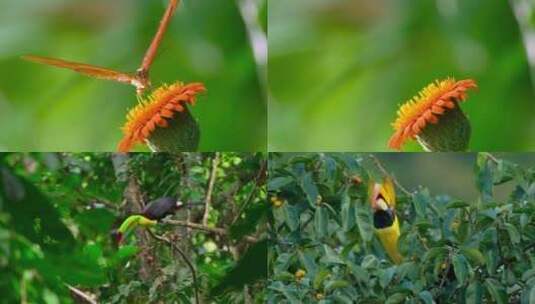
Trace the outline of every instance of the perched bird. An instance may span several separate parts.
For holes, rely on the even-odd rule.
[[[386,178],[382,184],[378,183],[370,183],[369,196],[370,202],[373,212],[373,220],[376,234],[381,242],[390,259],[397,265],[401,262],[402,258],[398,248],[398,241],[400,234],[399,222],[395,210],[396,199],[394,186],[391,178]]]
[[[148,203],[140,214],[131,215],[125,219],[117,230],[112,233],[113,236],[117,244],[121,244],[123,241],[137,226],[148,227],[156,225],[158,221],[169,215],[171,215],[184,206],[183,202],[171,197],[162,197]]]
[[[152,201],[147,204],[143,210],[142,215],[152,220],[159,220],[169,215],[171,215],[184,206],[183,202],[172,197],[163,197]]]

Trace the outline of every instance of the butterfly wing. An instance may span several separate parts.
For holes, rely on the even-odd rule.
[[[100,67],[82,63],[66,61],[66,60],[44,57],[38,56],[28,55],[22,57],[22,59],[33,62],[72,70],[81,74],[92,77],[101,79],[117,81],[118,82],[130,84],[137,86],[138,81],[134,75],[129,74],[116,71]]]

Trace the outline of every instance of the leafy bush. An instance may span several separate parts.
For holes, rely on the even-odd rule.
[[[196,269],[201,298],[222,303],[239,303],[250,297],[250,301],[262,302],[264,298],[264,283],[266,276],[267,242],[263,240],[263,224],[267,213],[265,179],[266,155],[234,153],[130,154],[90,153],[0,154],[0,303],[73,303],[72,286],[97,299],[99,303],[192,303],[194,292],[192,274],[183,259],[167,243],[151,238],[141,230],[124,245],[118,248],[111,242],[110,233],[125,216],[134,212],[126,198],[130,183],[122,174],[134,179],[145,202],[164,196],[174,196],[191,205],[188,212],[181,210],[171,218],[176,222],[183,221],[203,226],[189,229],[170,220],[151,228],[157,235],[166,237],[186,254]],[[215,176],[206,226],[200,220],[204,214],[204,203],[210,178],[215,171]],[[125,170],[120,170],[116,157],[124,159]],[[216,157],[219,165],[213,165]]]
[[[370,208],[367,199],[367,190],[371,172],[379,168],[366,163],[363,155],[341,154],[317,154],[289,155],[273,154],[270,159],[268,191],[273,205],[273,216],[271,224],[271,234],[274,240],[269,252],[270,278],[268,289],[268,303],[411,303],[535,303],[535,169],[527,169],[488,154],[479,154],[475,166],[475,182],[480,194],[476,201],[460,201],[445,195],[433,195],[424,186],[411,193],[398,189],[397,213],[400,219],[402,229],[399,246],[405,260],[399,265],[392,264],[374,234]],[[507,200],[494,200],[493,187],[505,183],[515,185]]]

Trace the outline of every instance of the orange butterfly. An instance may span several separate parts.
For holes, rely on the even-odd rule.
[[[136,89],[138,95],[142,94],[146,88],[150,87],[149,72],[150,67],[156,55],[159,46],[170,21],[178,5],[179,0],[170,0],[169,4],[158,29],[144,57],[140,68],[133,74],[121,72],[88,64],[68,61],[60,59],[37,56],[32,55],[22,56],[22,59],[33,62],[69,69],[84,75],[100,79],[110,80],[133,85]]]

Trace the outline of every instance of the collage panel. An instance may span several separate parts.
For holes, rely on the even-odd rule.
[[[274,217],[268,226],[274,239],[269,249],[268,303],[533,303],[535,276],[535,154],[491,153],[272,153],[269,157],[269,172],[268,191]]]
[[[147,0],[2,0],[0,4],[0,130],[0,151],[88,152],[135,151],[193,152],[198,151],[265,151],[267,143],[267,100],[265,92],[266,83],[267,49],[266,27],[267,1]]]
[[[1,153],[0,161],[0,303],[264,303],[267,262],[266,220],[269,209],[266,200],[267,155],[247,153],[130,153]]]
[[[482,303],[535,304],[535,0],[39,0],[1,0],[0,9],[0,304],[59,303],[309,304]]]
[[[268,146],[270,151],[286,152],[305,151],[359,152],[428,151],[495,151],[526,152],[535,151],[535,56],[533,14],[535,7],[534,1],[516,0],[506,1],[454,0],[299,0],[269,0],[269,76],[270,92],[268,126]]]

